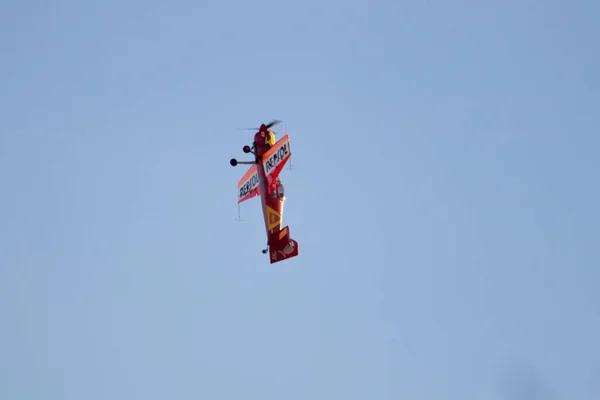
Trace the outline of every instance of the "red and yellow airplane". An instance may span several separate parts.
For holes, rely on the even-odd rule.
[[[244,153],[252,153],[255,157],[255,161],[238,161],[234,158],[229,161],[232,166],[240,164],[251,164],[250,168],[238,183],[238,204],[256,196],[260,195],[261,199],[267,238],[268,249],[261,251],[265,254],[269,251],[271,264],[290,258],[298,256],[298,243],[290,237],[288,225],[282,228],[283,207],[285,199],[284,188],[278,176],[291,155],[290,140],[287,132],[279,141],[275,142],[274,135],[270,128],[281,121],[274,120],[268,124],[262,124],[254,136],[253,147],[247,145],[243,147]]]

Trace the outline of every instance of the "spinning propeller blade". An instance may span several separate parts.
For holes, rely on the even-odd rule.
[[[280,120],[275,120],[271,121],[268,125],[267,123],[266,127],[268,129],[273,126],[281,122]]]
[[[274,120],[265,125],[267,129],[268,129],[277,124],[281,122],[280,120]],[[261,128],[238,128],[235,130],[253,130],[257,131]]]

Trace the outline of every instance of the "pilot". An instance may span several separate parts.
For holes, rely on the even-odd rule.
[[[280,199],[283,200],[285,199],[285,193],[283,185],[277,176],[276,183],[277,181],[277,192]]]
[[[279,178],[278,176],[277,178],[271,182],[270,187],[270,191],[271,195],[273,198],[278,197],[282,200],[286,199],[285,198],[284,188],[282,183]]]

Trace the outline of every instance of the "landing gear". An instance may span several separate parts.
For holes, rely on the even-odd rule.
[[[243,152],[246,153],[250,153],[251,151],[251,150],[250,146],[246,145],[243,148]]]
[[[263,254],[267,254],[268,250],[269,249],[263,249],[262,252]]]
[[[230,161],[231,166],[235,167],[236,166],[239,164],[256,164],[256,162],[254,161],[238,161],[234,158],[233,157]]]

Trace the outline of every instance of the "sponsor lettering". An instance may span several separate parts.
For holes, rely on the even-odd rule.
[[[265,172],[268,175],[273,169],[277,167],[281,161],[287,157],[289,153],[289,144],[290,143],[286,142],[278,149],[264,162]]]
[[[258,173],[254,173],[240,188],[239,191],[239,199],[241,199],[251,192],[254,189],[258,186],[259,180]]]

